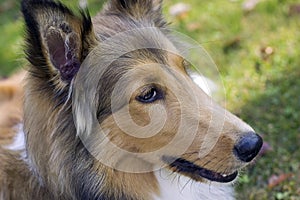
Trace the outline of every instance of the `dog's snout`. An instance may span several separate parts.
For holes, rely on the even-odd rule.
[[[258,135],[256,133],[250,132],[252,133],[247,133],[247,134],[241,137],[241,138],[234,147],[234,152],[237,157],[242,161],[246,162],[250,162],[259,152],[262,146],[263,142],[262,138]]]

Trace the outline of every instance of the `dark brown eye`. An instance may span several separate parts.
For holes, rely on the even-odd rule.
[[[158,89],[154,87],[152,87],[148,89],[138,96],[137,95],[137,100],[143,103],[151,103],[155,101],[163,98],[163,96],[162,92]]]

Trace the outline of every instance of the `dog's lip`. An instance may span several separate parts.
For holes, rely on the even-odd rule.
[[[193,179],[198,180],[202,178],[204,178],[210,181],[218,182],[223,183],[227,183],[232,181],[238,176],[238,172],[236,171],[232,173],[228,174],[215,172],[211,170],[206,169],[194,164],[193,163],[182,158],[176,158],[168,156],[163,156],[162,159],[165,163],[167,163],[172,170],[178,173],[181,173],[186,175]]]

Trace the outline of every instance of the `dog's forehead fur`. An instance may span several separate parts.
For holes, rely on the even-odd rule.
[[[168,60],[168,51],[177,54],[177,50],[172,41],[172,38],[164,20],[161,11],[161,0],[149,0],[143,1],[139,0],[133,1],[124,1],[114,0],[107,3],[102,11],[92,20],[95,33],[99,42],[97,46],[93,48],[83,63],[78,76],[83,76],[89,79],[94,84],[100,82],[104,82],[110,86],[107,82],[127,70],[140,63],[154,63],[167,64]],[[111,77],[103,76],[104,74]]]
[[[139,69],[149,65],[158,70],[162,70],[161,66],[166,65],[170,67],[174,64],[174,60],[170,54],[177,55],[177,50],[172,41],[172,37],[168,37],[168,31],[152,27],[144,27],[142,28],[137,28],[120,33],[116,33],[108,38],[99,42],[99,44],[92,50],[83,63],[75,79],[75,85],[74,89],[75,96],[82,97],[82,93],[86,98],[88,103],[90,99],[94,99],[94,101],[91,105],[96,107],[97,115],[101,121],[111,113],[111,96],[116,84],[122,76],[130,70]],[[74,107],[78,107],[77,102],[86,110],[88,105],[82,105],[82,101],[77,101],[73,102]],[[99,35],[106,35],[102,31]],[[173,63],[169,61],[173,59]],[[159,77],[151,77],[154,78],[161,78]]]
[[[134,0],[130,1],[118,0],[112,0],[107,3],[102,11],[93,19],[93,23],[100,26],[95,26],[95,31],[98,33],[102,33],[100,37],[109,37],[118,32],[122,32],[128,30],[144,27],[154,27],[163,28],[167,26],[167,23],[164,19],[162,12],[162,0]]]

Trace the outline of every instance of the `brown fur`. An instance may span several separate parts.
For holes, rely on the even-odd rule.
[[[111,0],[99,14],[92,21],[87,13],[82,11],[80,16],[75,15],[63,5],[47,0],[23,0],[22,6],[27,32],[26,38],[27,46],[25,51],[29,62],[29,71],[25,87],[24,118],[24,129],[26,137],[26,158],[21,158],[20,152],[5,150],[0,147],[0,199],[114,199],[147,200],[160,193],[159,186],[152,170],[157,164],[162,165],[179,174],[187,176],[196,181],[206,181],[195,173],[181,171],[164,160],[165,156],[184,159],[194,164],[218,173],[231,174],[247,164],[239,161],[233,153],[234,146],[241,137],[252,129],[239,119],[213,102],[189,77],[184,66],[184,59],[176,53],[176,48],[166,30],[158,31],[154,29],[139,29],[125,38],[116,34],[129,30],[148,27],[165,28],[166,23],[161,15],[161,0]],[[152,103],[141,103],[138,98],[148,92],[153,86],[161,92],[162,98]],[[170,144],[178,132],[182,137],[167,150],[145,159],[142,153],[152,152]],[[162,115],[165,120],[161,129],[154,135],[149,136],[161,122]],[[110,142],[128,152],[122,154],[110,147]],[[150,47],[127,52],[131,46],[135,47],[141,45]],[[0,99],[9,98],[4,93],[7,88],[2,90],[0,84]],[[205,156],[199,157],[201,147],[205,151],[212,148]],[[112,160],[113,169],[100,162]],[[13,137],[1,130],[1,137]],[[122,171],[117,168],[121,166],[130,171]],[[116,35],[117,41],[108,41]],[[141,173],[134,173],[130,170],[141,170]],[[103,133],[109,140],[104,142]],[[19,106],[19,101],[10,103]],[[185,123],[185,128],[180,127],[180,123]],[[187,151],[179,152],[185,146]],[[153,107],[152,116],[148,114]],[[128,113],[132,120],[128,122]],[[192,137],[192,143],[186,147]],[[136,157],[129,153],[137,153]],[[198,131],[192,133],[193,128]]]
[[[16,126],[22,121],[22,112],[23,88],[22,81],[24,77],[25,73],[23,71],[16,74],[8,79],[2,80],[0,82],[0,134],[1,132],[0,139],[0,145],[6,145],[12,142],[12,138],[13,138],[17,128]]]

